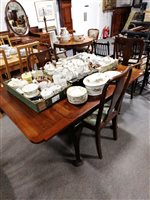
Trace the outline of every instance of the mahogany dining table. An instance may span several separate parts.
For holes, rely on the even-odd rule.
[[[5,113],[30,141],[37,144],[41,142],[46,141],[50,139],[66,129],[72,127],[72,128],[77,124],[91,112],[97,109],[100,100],[100,96],[94,97],[89,97],[87,102],[81,105],[74,105],[68,102],[67,98],[64,99],[57,102],[50,107],[43,111],[39,113],[36,112],[30,108],[10,93],[4,87],[0,89],[0,109]],[[130,84],[137,79],[140,75],[140,69],[133,69],[130,81]],[[77,165],[82,163],[79,153],[75,151],[75,158],[76,156],[75,162]],[[106,99],[107,100],[110,98],[114,88],[110,86]],[[118,71],[122,71],[127,67],[122,65],[118,65],[117,68]]]

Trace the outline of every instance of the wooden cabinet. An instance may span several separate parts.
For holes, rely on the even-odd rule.
[[[131,8],[132,7],[117,7],[119,8],[115,8],[113,9],[112,18],[111,34],[111,36],[114,36],[120,33],[121,33],[121,31],[123,28],[128,18]]]

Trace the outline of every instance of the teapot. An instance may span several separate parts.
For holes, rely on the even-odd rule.
[[[69,33],[66,27],[61,27],[60,30],[60,36],[68,35]]]

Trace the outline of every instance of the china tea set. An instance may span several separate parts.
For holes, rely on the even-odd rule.
[[[61,27],[60,30],[60,34],[61,35],[57,36],[57,39],[61,42],[67,42],[71,40],[72,37],[74,41],[79,42],[83,41],[85,39],[83,34],[79,34],[75,33],[73,35],[69,34],[69,33],[66,27]]]
[[[16,78],[12,78],[8,83],[9,86],[13,88],[19,93],[27,98],[31,99],[38,96],[39,98],[38,100],[42,98],[46,100],[59,93],[65,89],[67,89],[66,94],[69,102],[73,104],[81,104],[86,102],[88,98],[88,95],[93,96],[100,95],[102,91],[104,84],[112,77],[119,74],[117,72],[111,71],[103,73],[97,72],[91,74],[91,68],[89,67],[89,63],[93,63],[94,66],[98,61],[94,55],[90,54],[84,52],[79,54],[72,57],[69,57],[65,59],[61,59],[54,65],[53,63],[49,62],[46,63],[43,70],[33,70],[29,72],[26,72],[22,74],[20,79]],[[79,86],[72,86],[71,81],[73,78],[78,80],[79,76],[83,76],[83,83],[85,87]],[[87,74],[84,77],[83,74]],[[108,60],[104,61],[107,62]]]

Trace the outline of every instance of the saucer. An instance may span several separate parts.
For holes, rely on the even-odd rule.
[[[30,99],[31,98],[38,96],[40,93],[39,89],[36,93],[31,95],[23,94],[25,97]]]
[[[113,77],[118,75],[122,73],[118,71],[107,71],[103,73],[110,79],[113,78]]]

